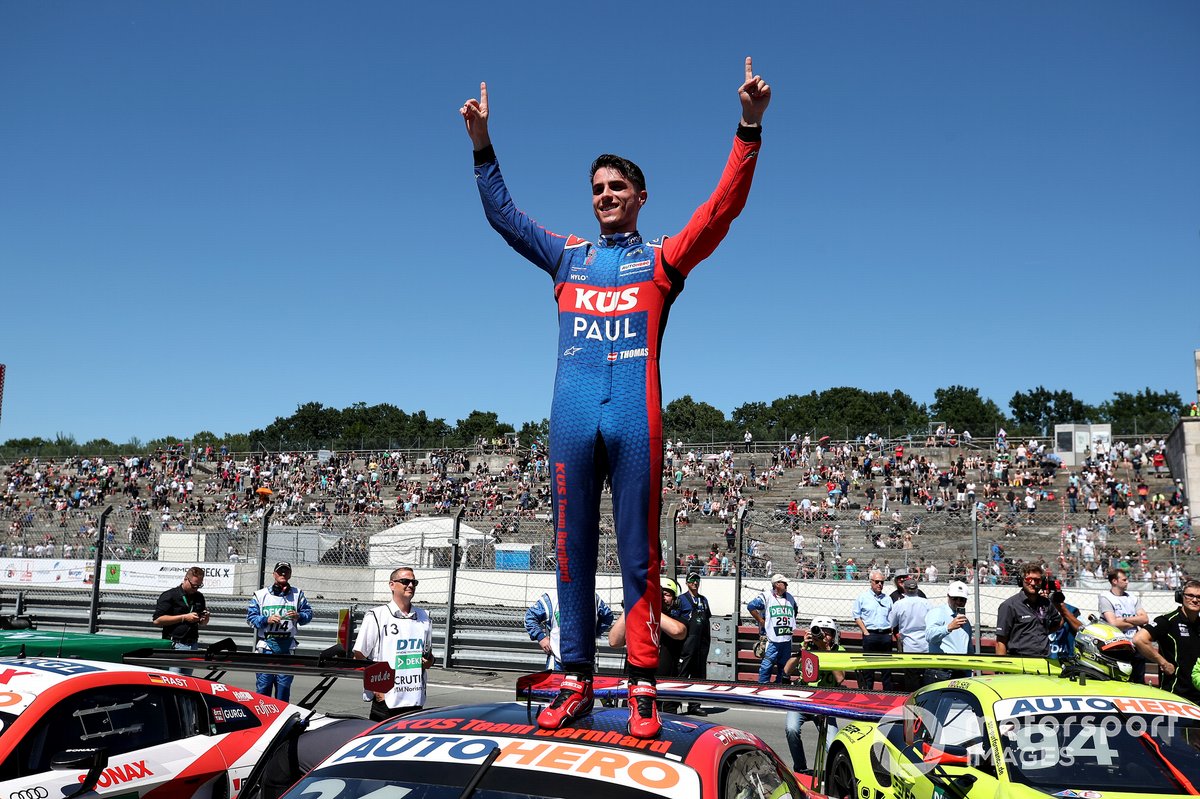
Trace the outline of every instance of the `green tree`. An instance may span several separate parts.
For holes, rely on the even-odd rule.
[[[522,426],[518,432],[522,446],[528,448],[535,440],[540,442],[541,446],[541,451],[545,452],[549,439],[549,419],[543,418],[540,422],[526,421]]]
[[[1009,421],[994,401],[981,397],[978,388],[970,388],[959,385],[935,389],[935,400],[929,411],[933,420],[944,422],[959,432],[968,430],[977,436],[981,435],[986,436],[993,434],[998,427],[1009,425]]]
[[[1180,395],[1174,391],[1156,392],[1148,387],[1136,393],[1115,392],[1113,399],[1101,403],[1097,414],[1100,421],[1111,423],[1113,435],[1152,434],[1165,435],[1171,431],[1177,422],[1183,402]]]
[[[1075,398],[1071,392],[1066,390],[1051,391],[1040,385],[1027,392],[1015,392],[1008,404],[1013,413],[1014,431],[1023,434],[1049,435],[1053,430],[1054,425],[1070,423],[1085,424],[1092,423],[1097,415],[1097,409]]]
[[[474,410],[464,419],[458,420],[454,434],[456,444],[460,446],[466,446],[473,443],[482,437],[490,441],[499,438],[503,438],[505,433],[515,432],[511,424],[500,422],[497,413]]]
[[[773,436],[773,431],[778,425],[778,418],[771,408],[764,402],[749,402],[735,408],[731,415],[732,428],[741,431],[750,430],[755,439],[765,439]]]
[[[726,419],[724,413],[710,404],[696,401],[688,394],[669,402],[663,412],[663,430],[665,436],[696,442],[709,441],[726,441],[732,439],[734,430]]]
[[[318,402],[311,402],[298,405],[294,413],[287,417],[278,417],[264,429],[251,431],[250,437],[262,441],[269,449],[326,446],[343,435],[344,423],[342,416],[342,411],[324,406]]]

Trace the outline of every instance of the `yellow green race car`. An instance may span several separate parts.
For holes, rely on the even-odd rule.
[[[1057,676],[1003,674],[950,680],[925,686],[874,723],[858,720],[841,724],[829,746],[823,769],[825,794],[858,799],[955,799],[1019,799],[1048,796],[1081,799],[1129,799],[1145,797],[1197,795],[1200,784],[1200,706],[1155,688],[1118,681]]]

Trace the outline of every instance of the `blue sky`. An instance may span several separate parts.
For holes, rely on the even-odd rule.
[[[736,93],[747,54],[774,90],[750,204],[720,249],[694,272],[672,312],[663,348],[663,400],[687,394],[722,408],[840,385],[905,392],[926,403],[940,385],[974,385],[1005,409],[1013,392],[1041,384],[1093,403],[1146,386],[1194,398],[1200,229],[1200,4],[1111,2],[573,3],[53,2],[0,3],[0,303],[4,333],[0,361],[8,365],[0,439],[68,432],[80,440],[250,431],[310,400],[337,407],[384,402],[456,421],[478,407],[516,425],[548,416],[555,355],[555,315],[549,279],[510,250],[483,221],[458,106],[488,81],[492,137],[516,202],[552,231],[595,236],[585,169],[598,152],[621,152],[644,167],[650,197],[640,224],[647,237],[676,232],[715,184],[739,115]]]

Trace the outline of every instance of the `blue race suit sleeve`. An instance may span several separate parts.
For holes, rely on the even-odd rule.
[[[314,612],[303,591],[298,591],[297,607],[298,617],[297,621],[298,625],[305,625],[312,621]]]
[[[544,595],[526,610],[524,620],[525,628],[531,640],[538,641],[547,636],[546,629],[548,625],[548,615],[545,609],[547,596]]]
[[[513,249],[551,276],[556,277],[567,239],[545,230],[516,207],[508,191],[493,150],[490,146],[475,153],[475,174],[485,214],[489,223]]]
[[[610,607],[600,598],[597,608],[597,637],[603,636],[613,626],[615,619],[614,614]]]
[[[251,626],[261,630],[265,629],[268,625],[268,617],[262,614],[260,605],[255,594],[251,599],[247,611],[246,617],[247,621]]]

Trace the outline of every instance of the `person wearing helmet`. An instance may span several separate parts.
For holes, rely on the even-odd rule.
[[[791,755],[793,771],[810,775],[800,729],[807,720],[819,725],[831,720],[827,717],[788,711],[785,722],[785,735]],[[801,650],[817,652],[839,652],[844,651],[838,640],[838,627],[832,618],[822,616],[814,618],[800,645]],[[828,670],[820,672],[817,680],[803,685],[822,688],[833,688],[841,685],[845,678],[845,672]],[[801,657],[797,655],[790,658],[785,667],[785,675],[795,675],[800,665]]]
[[[1075,657],[1064,665],[1061,676],[1068,677],[1083,676],[1089,678],[1128,681],[1133,671],[1134,645],[1119,628],[1103,622],[1095,622],[1085,626],[1078,631],[1075,638]]]
[[[687,625],[676,617],[678,610],[677,598],[679,591],[677,583],[672,578],[660,577],[660,583],[662,600],[660,618],[661,635],[659,639],[658,666],[654,676],[673,677],[678,676],[679,663],[684,641],[688,633]],[[626,646],[626,614],[623,614],[613,625],[608,634],[609,645],[615,648]],[[664,712],[678,712],[679,702],[658,702],[657,706]]]

